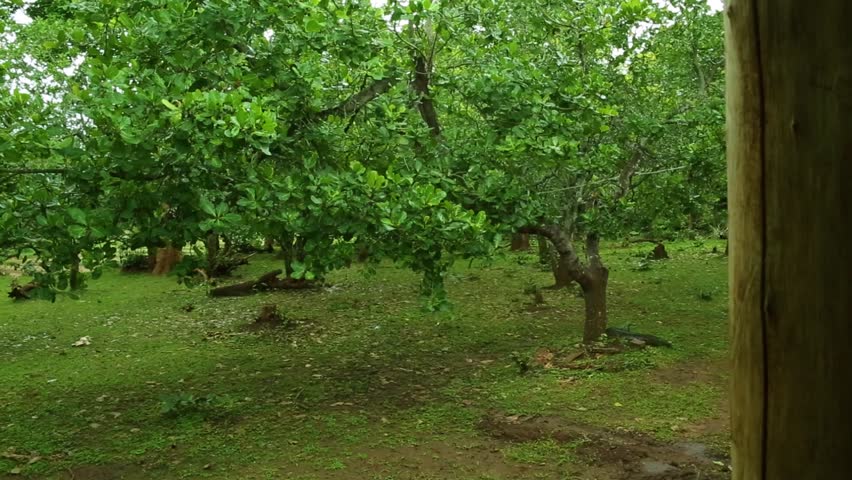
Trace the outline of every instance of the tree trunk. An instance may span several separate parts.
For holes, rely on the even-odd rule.
[[[554,289],[570,288],[574,284],[575,278],[571,268],[570,262],[568,257],[562,255],[558,255],[555,261],[551,262],[551,267],[554,277]]]
[[[849,441],[852,418],[849,397],[852,380],[852,351],[847,344],[852,336],[852,249],[840,248],[852,235],[852,191],[847,184],[852,176],[852,136],[848,135],[852,108],[852,49],[846,29],[852,22],[852,4],[844,0],[818,2],[814,4],[792,0],[729,0],[726,12],[727,48],[727,98],[730,223],[731,331],[733,354],[732,423],[734,480],[817,479],[847,478],[852,447]]]
[[[182,256],[181,251],[170,244],[165,247],[157,249],[156,260],[155,266],[152,273],[156,275],[164,275],[169,273],[180,260]]]
[[[538,243],[539,263],[545,266],[549,266],[554,276],[554,282],[553,289],[571,288],[575,280],[572,275],[568,258],[557,254],[551,247],[547,237],[538,234]]]
[[[603,265],[599,252],[599,237],[593,233],[587,235],[587,241],[586,250],[588,265],[583,265],[573,247],[570,237],[562,227],[555,225],[548,226],[528,226],[521,229],[521,233],[531,233],[546,236],[550,241],[559,256],[559,268],[570,276],[571,280],[577,282],[583,290],[586,307],[586,315],[584,327],[584,343],[589,343],[597,340],[607,327],[607,312],[606,295],[608,283],[608,269]]]
[[[583,291],[585,304],[584,343],[590,343],[596,341],[606,330],[608,321],[607,308],[608,269],[602,263],[599,252],[599,237],[593,233],[587,236],[587,242],[586,251],[588,259],[588,266],[584,275],[579,281]]]
[[[273,253],[274,251],[274,238],[270,237],[265,237],[264,240],[264,250],[268,253]]]
[[[82,279],[80,271],[80,263],[79,258],[75,255],[70,268],[69,281],[69,287],[71,291],[79,290],[82,286]]]
[[[146,246],[146,251],[148,268],[148,272],[152,272],[155,268],[157,261],[157,253],[158,247],[152,245]]]
[[[516,233],[512,235],[511,244],[511,251],[526,251],[530,250],[530,243],[529,234],[521,233]]]
[[[538,234],[537,238],[539,261],[540,264],[545,266],[552,265],[552,252],[546,237],[539,235]]]
[[[207,266],[207,271],[209,275],[213,276],[219,259],[220,247],[220,239],[219,234],[211,233],[207,235],[205,242]]]

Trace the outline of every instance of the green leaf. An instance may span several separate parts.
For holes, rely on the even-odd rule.
[[[71,33],[71,37],[75,42],[80,43],[84,41],[86,33],[83,29],[78,28],[78,29],[73,30]]]
[[[172,111],[176,111],[180,109],[179,108],[168,100],[166,99],[162,99],[161,101],[163,105],[167,107],[167,108]]]
[[[306,32],[311,33],[317,33],[322,31],[325,27],[325,25],[321,18],[317,17],[309,17],[305,22],[305,28]]]
[[[214,204],[206,197],[202,196],[199,201],[199,207],[206,213],[211,216],[216,216],[216,212]]]
[[[228,223],[235,224],[239,224],[242,219],[242,218],[239,214],[235,213],[228,213],[224,215],[223,220]]]
[[[81,209],[74,207],[68,208],[68,213],[75,222],[81,225],[86,225],[87,223],[86,214]]]
[[[86,233],[86,228],[82,226],[78,225],[69,225],[68,228],[68,232],[73,238],[78,239],[83,237]]]

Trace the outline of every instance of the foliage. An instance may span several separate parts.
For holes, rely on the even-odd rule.
[[[13,94],[0,97],[0,186],[11,194],[0,197],[0,241],[7,257],[35,252],[44,272],[41,283],[52,291],[62,290],[61,273],[77,262],[91,269],[110,261],[118,249],[193,244],[210,233],[251,239],[272,238],[300,247],[292,273],[313,279],[348,264],[357,245],[367,242],[377,258],[388,257],[423,274],[423,291],[442,305],[444,273],[457,259],[490,256],[506,234],[528,223],[562,223],[574,229],[622,235],[634,230],[651,234],[704,231],[721,223],[724,177],[721,159],[721,19],[696,0],[678,0],[665,7],[645,0],[595,0],[576,4],[550,0],[390,1],[380,8],[365,0],[282,3],[269,0],[193,2],[179,0],[65,1],[27,4],[32,24],[5,23],[15,42],[4,41],[0,83]]]

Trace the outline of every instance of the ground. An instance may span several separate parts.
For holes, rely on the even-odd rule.
[[[602,254],[610,266],[610,324],[670,339],[674,348],[651,348],[562,365],[558,360],[573,353],[582,334],[582,301],[575,292],[543,290],[545,304],[533,305],[530,285],[546,286],[552,280],[530,254],[510,254],[487,263],[458,264],[446,281],[454,309],[441,313],[426,313],[418,296],[418,276],[389,264],[380,264],[372,276],[360,265],[331,274],[329,287],[317,290],[277,292],[239,298],[207,298],[204,288],[183,288],[174,278],[112,272],[93,282],[80,299],[60,298],[56,303],[0,299],[0,478],[101,479],[364,479],[368,480],[439,479],[717,479],[728,478],[726,264],[719,242],[688,242],[668,245],[670,260],[646,262],[647,246],[609,246]],[[288,323],[259,328],[250,326],[265,304],[276,304]],[[237,272],[236,282],[278,267],[280,261],[265,255]],[[531,370],[521,375],[519,364],[530,360]],[[90,345],[71,346],[82,337],[89,337]],[[12,279],[0,276],[3,291]]]

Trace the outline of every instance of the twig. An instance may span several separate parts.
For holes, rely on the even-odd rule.
[[[633,175],[634,176],[644,176],[670,172],[685,169],[689,167],[688,165],[681,166],[645,172],[640,172]],[[561,188],[548,190],[536,193],[543,194],[580,189],[584,185],[571,185],[573,186]],[[593,182],[586,183],[585,185],[596,185],[611,182],[620,179],[620,175]]]

